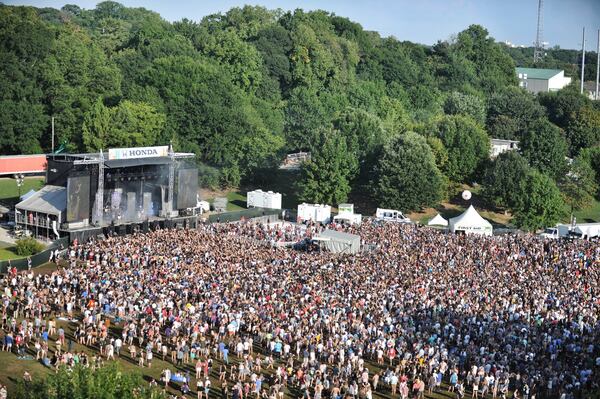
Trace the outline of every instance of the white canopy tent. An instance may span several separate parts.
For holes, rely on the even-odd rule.
[[[313,241],[317,241],[326,249],[334,253],[346,253],[355,254],[361,251],[361,240],[359,235],[351,234],[334,230],[326,229],[317,236],[313,237]]]
[[[479,214],[471,204],[467,210],[460,215],[449,220],[449,228],[452,233],[461,232],[467,234],[477,234],[490,236],[492,235],[493,229],[492,225],[482,217]]]
[[[428,222],[428,226],[443,226],[447,227],[448,225],[448,220],[445,219],[438,213],[435,217]]]

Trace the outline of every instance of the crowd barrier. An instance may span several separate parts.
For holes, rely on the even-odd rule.
[[[273,222],[278,220],[282,210],[263,208],[251,208],[238,211],[219,213],[209,215],[208,219],[210,223],[220,223],[240,221],[240,220],[261,218],[265,222]]]
[[[31,260],[31,266],[36,267],[49,262],[52,252],[58,248],[60,250],[65,249],[69,246],[69,241],[67,237],[64,237],[53,242],[41,252],[37,254],[29,256]],[[20,271],[28,269],[28,257],[25,257],[11,260],[0,261],[0,273],[7,273],[9,266],[15,268]]]

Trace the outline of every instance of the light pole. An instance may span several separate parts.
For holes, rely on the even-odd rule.
[[[17,174],[14,176],[15,178],[18,189],[18,194],[20,200],[21,192],[21,188],[24,182],[24,175],[22,174]]]

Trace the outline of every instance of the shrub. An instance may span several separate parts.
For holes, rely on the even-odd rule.
[[[41,252],[44,248],[44,246],[32,237],[28,237],[26,238],[20,239],[16,241],[15,252],[18,256],[29,256]]]

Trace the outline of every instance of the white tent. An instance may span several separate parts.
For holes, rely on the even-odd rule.
[[[328,250],[334,253],[346,253],[355,254],[360,252],[361,244],[361,240],[359,235],[351,234],[334,230],[326,229],[317,236],[313,237],[313,241],[319,242]]]
[[[493,226],[488,221],[481,217],[472,205],[460,215],[449,220],[449,227],[451,232],[462,232],[466,234],[473,234],[492,235]]]
[[[428,226],[448,226],[448,220],[445,219],[438,213],[435,217],[428,222]]]
[[[36,190],[32,189],[31,188],[28,192],[20,196],[20,200],[23,201],[24,201],[29,198],[36,193]]]

